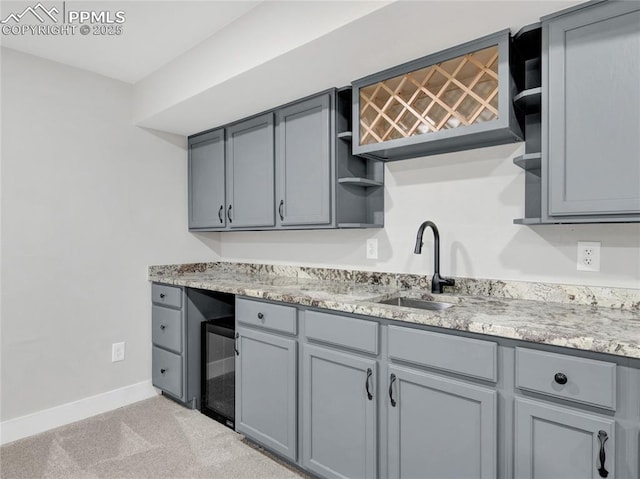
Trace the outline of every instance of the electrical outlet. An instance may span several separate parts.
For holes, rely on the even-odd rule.
[[[125,342],[120,342],[118,343],[113,343],[112,346],[112,362],[123,361],[125,358]]]
[[[600,271],[600,252],[601,242],[582,241],[577,242],[577,271],[585,271],[596,272]]]
[[[369,259],[378,259],[378,240],[375,238],[369,238],[371,239],[367,239],[366,246],[366,258]]]

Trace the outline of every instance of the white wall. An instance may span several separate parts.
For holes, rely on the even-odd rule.
[[[224,233],[221,237],[222,246],[221,253],[225,260],[251,261],[428,274],[433,272],[433,239],[430,231],[425,232],[425,245],[422,256],[412,254],[417,230],[422,220],[431,219],[438,225],[441,236],[441,274],[453,276],[635,288],[640,287],[640,224],[555,225],[531,227],[514,225],[512,220],[523,216],[524,178],[523,171],[513,165],[512,158],[522,152],[523,144],[513,144],[389,163],[385,172],[385,228],[374,230],[294,231],[259,233]],[[578,240],[602,241],[600,273],[576,271],[576,244]],[[365,241],[372,236],[379,239],[379,261],[365,260]]]
[[[186,231],[186,157],[184,138],[158,134],[132,126],[130,118],[132,86],[10,50],[2,49],[2,295],[1,328],[2,338],[1,421],[151,379],[151,339],[150,286],[146,279],[148,264],[216,260],[217,238],[212,234],[204,241]],[[111,342],[126,341],[126,361],[111,364]]]

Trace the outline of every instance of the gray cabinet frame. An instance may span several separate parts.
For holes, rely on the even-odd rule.
[[[352,126],[353,130],[353,154],[385,160],[396,160],[514,142],[522,141],[522,134],[515,113],[512,99],[515,89],[509,66],[510,52],[510,30],[507,29],[380,72],[352,82],[353,88]],[[496,120],[404,138],[391,140],[375,144],[360,145],[359,113],[360,109],[359,92],[360,88],[469,53],[497,45],[499,50],[499,63],[498,72],[499,92],[498,106],[499,116]]]

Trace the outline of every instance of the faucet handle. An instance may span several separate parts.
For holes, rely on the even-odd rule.
[[[442,284],[446,286],[454,286],[455,284],[455,279],[451,278],[442,278]]]

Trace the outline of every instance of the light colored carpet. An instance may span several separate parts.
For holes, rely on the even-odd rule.
[[[248,479],[252,478],[297,479],[304,476],[274,461],[243,442],[243,437],[197,411],[186,409],[162,396],[144,401],[3,446],[0,450],[0,478],[5,479],[88,479],[201,478]]]

